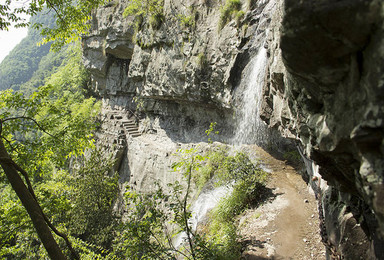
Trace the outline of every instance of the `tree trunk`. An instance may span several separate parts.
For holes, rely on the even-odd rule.
[[[54,238],[49,227],[44,219],[44,217],[38,204],[31,194],[20,176],[6,150],[2,140],[0,138],[0,164],[4,171],[6,176],[12,187],[21,201],[31,219],[39,237],[44,246],[48,253],[51,259],[56,260],[65,260],[66,258],[59,247]]]

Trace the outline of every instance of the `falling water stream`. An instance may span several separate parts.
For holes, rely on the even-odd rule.
[[[232,186],[219,186],[221,187],[216,187],[212,189],[208,189],[200,194],[195,202],[192,204],[191,208],[192,216],[189,220],[189,224],[192,231],[196,231],[198,223],[202,221],[205,217],[209,210],[213,209],[218,203],[220,199],[224,197],[232,192]],[[187,238],[187,233],[183,232],[176,236],[173,242],[174,245],[177,249]]]
[[[259,116],[259,109],[265,77],[267,62],[267,54],[266,49],[261,47],[257,54],[245,68],[238,91],[242,95],[238,98],[240,99],[238,111],[236,112],[238,121],[235,135],[231,143],[235,145],[248,144],[259,144],[263,141],[266,129],[265,125],[261,120]],[[191,207],[192,215],[191,219],[189,221],[192,231],[196,231],[198,225],[205,217],[209,210],[213,209],[221,199],[232,192],[232,187],[224,186],[206,190],[201,193]],[[187,239],[187,234],[184,232],[177,235],[173,241],[174,246],[177,248]]]
[[[265,78],[267,63],[267,53],[266,49],[261,47],[257,54],[246,67],[239,87],[239,106],[236,112],[237,128],[236,126],[235,134],[232,140],[232,144],[236,145],[245,144],[261,144],[265,138],[265,133],[267,128],[264,122],[261,121],[260,116],[260,109],[263,87],[265,82]]]

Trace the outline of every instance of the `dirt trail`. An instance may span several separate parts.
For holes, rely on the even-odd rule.
[[[252,147],[252,150],[272,172],[266,191],[268,198],[264,204],[254,209],[248,210],[239,217],[239,222],[240,230],[245,248],[243,255],[243,259],[297,259],[301,260],[308,259],[325,259],[325,250],[319,234],[319,223],[317,207],[317,203],[313,194],[311,194],[306,184],[294,168],[288,165],[283,161],[277,160],[260,148]]]

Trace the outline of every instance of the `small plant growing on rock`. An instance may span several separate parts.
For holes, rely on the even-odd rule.
[[[284,152],[283,157],[283,158],[289,162],[294,163],[292,164],[297,164],[301,163],[302,158],[297,150],[291,150]]]
[[[192,5],[189,9],[190,15],[180,14],[177,15],[179,21],[183,27],[192,29],[192,30],[196,28],[196,22],[198,18],[198,13],[194,5]]]
[[[140,28],[145,21],[144,17],[149,17],[149,23],[153,29],[159,29],[164,20],[163,5],[164,7],[164,0],[148,0],[144,1],[138,0],[131,0],[128,5],[126,9],[124,10],[123,17],[131,16],[135,16],[136,26]]]
[[[200,70],[205,69],[207,67],[208,63],[206,55],[203,53],[199,53],[197,56],[197,65]]]
[[[237,14],[241,9],[241,7],[242,5],[240,0],[227,0],[225,5],[224,6],[221,10],[221,14],[219,22],[219,30],[223,29],[226,24],[234,17],[232,16],[236,16]]]
[[[247,7],[250,11],[251,10],[256,6],[256,2],[258,1],[251,0],[247,0]]]
[[[195,27],[195,15],[192,14],[188,16],[181,14],[180,15],[179,13],[178,18],[180,22],[183,27],[190,28],[194,29]]]
[[[157,30],[160,29],[161,26],[164,21],[164,19],[165,19],[163,14],[161,14],[157,13],[157,14],[151,16],[149,20],[149,23],[153,30]]]
[[[240,27],[241,26],[241,22],[245,15],[245,12],[243,11],[238,11],[236,15],[235,14],[235,19],[237,27]]]
[[[137,96],[136,96],[134,97],[133,98],[133,102],[136,103],[136,110],[141,111],[145,110],[144,109],[144,102],[142,98]]]
[[[208,143],[212,143],[212,140],[210,136],[212,133],[218,135],[219,133],[219,131],[215,131],[215,128],[217,124],[217,122],[211,122],[210,125],[209,130],[208,128],[205,132],[208,138]]]

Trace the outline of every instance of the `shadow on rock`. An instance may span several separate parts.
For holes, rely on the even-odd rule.
[[[253,194],[249,197],[249,201],[248,204],[250,208],[256,208],[267,202],[270,202],[274,200],[277,196],[282,195],[282,193],[274,193],[274,189],[273,188],[269,188],[262,184],[258,184],[252,193]]]

